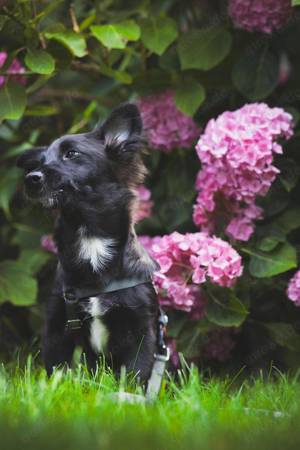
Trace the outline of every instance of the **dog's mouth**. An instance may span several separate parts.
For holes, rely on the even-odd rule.
[[[57,189],[57,190],[49,192],[44,192],[42,191],[38,193],[32,192],[31,192],[27,190],[26,193],[29,199],[34,202],[40,203],[44,208],[51,209],[59,207],[62,203],[64,199],[64,189],[62,188]]]
[[[61,203],[62,202],[63,190],[59,190],[61,191],[51,193],[50,195],[44,196],[39,199],[39,200],[43,207],[51,209],[54,208],[58,207]]]

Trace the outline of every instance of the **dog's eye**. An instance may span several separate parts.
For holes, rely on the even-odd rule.
[[[66,160],[73,159],[80,154],[78,153],[80,152],[78,152],[74,150],[70,150],[68,151],[63,155],[63,159]]]

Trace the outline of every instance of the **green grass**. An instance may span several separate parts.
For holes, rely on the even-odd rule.
[[[154,404],[132,404],[116,402],[111,396],[112,392],[124,391],[141,393],[141,389],[125,377],[118,382],[108,373],[100,369],[92,378],[82,366],[72,371],[56,371],[51,379],[47,379],[44,370],[32,367],[30,358],[25,368],[8,369],[3,366],[0,372],[0,445],[3,450],[26,448],[30,450],[107,449],[117,450],[136,449],[192,450],[197,449],[220,450],[300,449],[300,387],[297,377],[289,378],[276,372],[266,381],[261,378],[238,384],[236,380],[201,379],[196,370],[181,372],[177,383],[169,379],[159,398]],[[273,411],[280,411],[282,416],[275,418]]]

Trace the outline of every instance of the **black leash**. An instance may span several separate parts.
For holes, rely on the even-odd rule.
[[[78,297],[75,290],[71,288],[67,289],[63,288],[63,296],[66,308],[66,319],[67,317],[65,328],[68,333],[77,332],[82,328],[84,320],[90,319],[91,317],[84,319],[80,319],[80,306],[83,302],[87,301],[92,297],[96,297],[104,293],[115,292],[124,289],[130,288],[142,284],[152,282],[152,279],[125,278],[127,279],[114,280],[99,292]],[[157,336],[157,353],[154,354],[154,361],[150,377],[147,384],[146,395],[146,401],[152,401],[156,399],[160,391],[165,370],[167,362],[169,361],[170,356],[170,352],[165,342],[166,328],[169,319],[160,306],[159,308]]]

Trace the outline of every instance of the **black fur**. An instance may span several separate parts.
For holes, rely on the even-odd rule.
[[[90,343],[90,323],[86,320],[82,329],[77,334],[69,334],[65,332],[66,315],[65,304],[62,296],[63,284],[79,290],[85,289],[90,292],[98,292],[113,279],[136,276],[147,277],[157,268],[155,264],[138,243],[135,235],[131,217],[135,199],[132,189],[142,182],[145,172],[141,157],[142,139],[142,121],[138,110],[134,104],[124,104],[112,112],[106,122],[89,133],[63,136],[55,141],[48,147],[27,151],[18,159],[18,165],[26,170],[25,183],[27,196],[32,199],[41,202],[44,206],[58,209],[59,217],[55,232],[55,238],[59,253],[59,261],[53,291],[47,308],[45,329],[43,340],[43,355],[47,372],[50,374],[54,367],[65,363],[71,364],[74,349],[77,344],[82,345],[90,368],[95,368],[98,357]],[[105,314],[100,318],[107,328],[109,335],[105,355],[106,361],[117,374],[123,365],[128,370],[139,374],[140,379],[145,380],[149,377],[153,363],[153,356],[156,350],[157,304],[156,294],[150,282],[113,293],[102,294],[98,299]],[[78,258],[78,241],[81,229],[85,231],[85,237],[110,238],[114,240],[113,256],[103,268],[93,269],[91,263]]]

